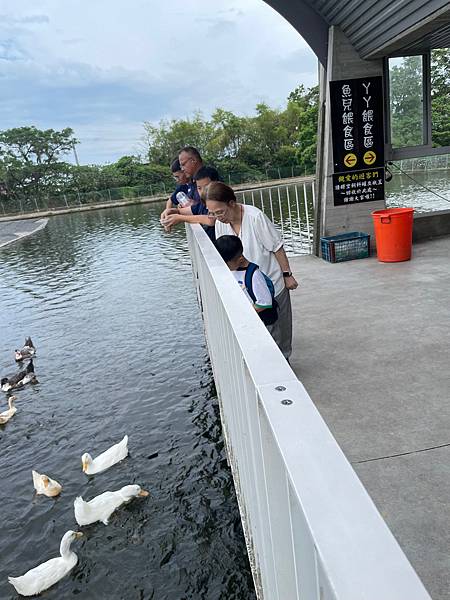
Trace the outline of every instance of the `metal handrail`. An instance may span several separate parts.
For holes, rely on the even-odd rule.
[[[315,407],[303,386],[293,372],[201,227],[186,226],[196,288],[204,320],[206,337],[218,395],[223,431],[234,480],[257,597],[262,600],[432,600]]]
[[[261,209],[279,229],[282,236],[285,249],[289,255],[308,254],[312,252],[313,227],[314,219],[314,178],[304,181],[278,184],[249,191],[236,191],[235,194],[238,201],[244,204],[250,204]]]

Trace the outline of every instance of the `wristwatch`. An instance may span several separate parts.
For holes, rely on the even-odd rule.
[[[285,278],[287,277],[291,277],[292,276],[292,272],[290,271],[286,271],[282,273],[283,277]]]

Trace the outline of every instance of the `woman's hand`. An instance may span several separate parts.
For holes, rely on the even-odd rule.
[[[298,287],[298,283],[295,278],[292,275],[284,278],[285,287],[289,290],[294,290]]]

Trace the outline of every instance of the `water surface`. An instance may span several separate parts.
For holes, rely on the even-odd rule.
[[[152,493],[148,499],[137,499],[114,514],[109,525],[97,524],[82,528],[86,537],[73,545],[80,562],[71,574],[42,596],[49,600],[77,596],[84,599],[225,600],[255,598],[230,471],[227,467],[215,391],[194,290],[183,229],[171,235],[164,234],[157,221],[160,206],[147,205],[52,217],[45,230],[0,250],[0,369],[2,376],[16,371],[12,352],[30,334],[37,347],[36,372],[40,383],[18,392],[17,415],[0,430],[2,530],[0,540],[0,599],[18,598],[6,576],[20,574],[57,554],[61,537],[67,529],[77,529],[73,513],[73,500],[78,494],[89,500],[99,493],[136,482]],[[86,450],[95,456],[128,433],[130,457],[107,471],[90,478],[82,474],[80,457]],[[30,475],[33,468],[58,480],[65,488],[57,500],[35,495]],[[6,394],[0,393],[1,411],[6,409]]]

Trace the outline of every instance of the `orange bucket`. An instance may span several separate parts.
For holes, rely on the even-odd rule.
[[[413,214],[415,209],[411,208],[393,208],[388,209],[373,211],[372,216],[374,224],[378,260],[382,262],[398,262],[410,260],[411,256],[412,246]]]

